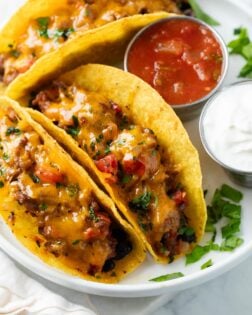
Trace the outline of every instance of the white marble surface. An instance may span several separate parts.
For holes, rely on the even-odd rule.
[[[184,292],[178,294],[173,300],[153,313],[153,315],[223,315],[252,315],[252,257],[251,257],[237,267],[225,274],[211,281],[197,287],[183,291]]]

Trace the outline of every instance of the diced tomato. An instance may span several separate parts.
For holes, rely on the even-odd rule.
[[[179,206],[186,205],[187,203],[187,199],[186,192],[182,190],[178,190],[173,194],[172,198],[175,202],[177,206]]]
[[[97,167],[101,172],[108,173],[113,175],[117,175],[118,169],[118,163],[116,158],[114,154],[112,153],[96,161],[95,162],[95,163]]]
[[[122,112],[122,111],[118,104],[114,103],[112,103],[112,108],[115,112],[117,114],[121,114]]]
[[[145,171],[145,164],[139,160],[137,159],[126,159],[124,160],[123,161],[123,167],[126,174],[132,175],[136,175],[140,177],[141,177],[144,175]]]
[[[41,181],[44,182],[55,184],[58,183],[63,183],[64,181],[64,174],[59,170],[50,166],[41,166],[35,170],[35,175],[38,176]]]
[[[86,240],[88,240],[98,238],[102,237],[101,236],[101,231],[98,229],[96,228],[90,227],[84,232],[84,236]]]

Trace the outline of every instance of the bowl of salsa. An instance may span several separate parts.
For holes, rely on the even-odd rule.
[[[228,52],[225,43],[216,30],[200,20],[191,17],[181,16],[173,16],[155,22],[140,30],[130,42],[125,53],[124,64],[124,69],[140,77],[158,91],[168,104],[170,104],[181,119],[186,120],[191,119],[198,116],[203,106],[209,97],[219,88],[223,81],[227,71],[228,61]]]

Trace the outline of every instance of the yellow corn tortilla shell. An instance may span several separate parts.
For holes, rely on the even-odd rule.
[[[109,66],[91,64],[83,66],[61,76],[59,80],[64,82],[70,85],[74,84],[82,88],[102,94],[119,105],[122,111],[126,111],[128,116],[136,124],[153,130],[162,149],[165,157],[167,157],[174,168],[179,170],[178,180],[186,190],[188,198],[188,204],[185,213],[189,220],[189,225],[193,227],[196,233],[198,243],[203,235],[207,216],[205,203],[202,188],[202,177],[198,153],[192,144],[185,129],[173,110],[154,89],[137,77],[131,74]],[[133,226],[141,237],[149,251],[157,261],[166,263],[167,259],[157,255],[154,250],[148,242],[143,232],[139,227],[134,217],[126,202],[119,196],[118,192],[114,189],[106,182],[104,173],[100,172],[96,167],[93,161],[84,150],[80,149],[76,141],[63,130],[54,125],[49,119],[39,112],[29,109],[28,110],[32,117],[38,122],[60,143],[64,146],[71,156],[89,170],[95,180],[99,182],[106,190],[114,201],[121,212]]]
[[[1,202],[0,213],[5,221],[10,227],[17,239],[34,254],[50,265],[72,275],[80,277],[88,280],[107,283],[113,283],[117,282],[123,277],[137,268],[143,261],[146,255],[144,247],[137,235],[130,225],[120,217],[112,200],[104,193],[103,193],[91,179],[83,168],[71,159],[71,158],[54,139],[52,139],[40,125],[31,119],[30,115],[15,102],[5,97],[0,97],[0,106],[13,108],[21,120],[25,121],[29,125],[40,135],[50,152],[50,156],[62,167],[62,170],[72,178],[74,182],[78,182],[81,190],[90,190],[94,195],[103,207],[127,234],[132,243],[133,250],[127,256],[120,260],[115,261],[116,265],[114,271],[116,276],[109,272],[104,272],[98,273],[95,277],[84,274],[73,267],[67,257],[57,257],[45,250],[43,246],[38,247],[36,243],[36,237],[43,239],[42,235],[38,233],[38,228],[37,219],[26,213],[24,206],[18,204],[18,202],[12,198],[9,192],[8,184],[0,189],[0,196]],[[15,225],[11,224],[8,218],[11,211],[15,211]]]
[[[68,40],[60,47],[56,50],[42,56],[34,63],[28,71],[18,76],[6,89],[6,95],[14,99],[18,99],[36,85],[40,85],[47,82],[52,79],[65,72],[87,63],[114,63],[122,59],[124,52],[129,41],[138,30],[147,25],[155,21],[169,16],[168,12],[159,12],[155,13],[130,16],[87,31],[78,31],[73,34],[72,38]],[[25,32],[31,20],[44,16],[52,16],[61,9],[67,7],[67,0],[56,1],[46,0],[28,0],[10,20],[0,32],[0,53],[9,51],[8,45],[15,43],[16,39]]]

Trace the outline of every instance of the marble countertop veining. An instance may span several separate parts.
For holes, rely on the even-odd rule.
[[[252,257],[251,257],[237,267],[221,276],[204,284],[191,289],[186,290],[179,294],[170,302],[155,312],[155,315],[232,315],[252,315]]]

